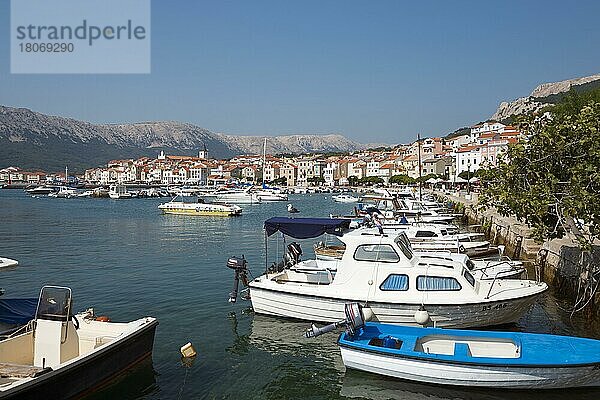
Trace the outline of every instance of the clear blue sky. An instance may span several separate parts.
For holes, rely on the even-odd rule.
[[[340,133],[362,142],[398,143],[412,141],[419,131],[425,136],[437,136],[490,117],[499,102],[526,95],[539,83],[600,73],[600,1],[557,2],[553,1],[313,1],[152,1],[152,73],[148,75],[10,75],[9,70],[9,1],[0,0],[0,55],[0,104],[30,108],[37,111],[97,122],[128,122],[154,120],[176,120],[194,123],[214,131],[241,134]]]

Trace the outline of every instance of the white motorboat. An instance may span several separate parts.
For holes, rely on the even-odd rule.
[[[463,263],[438,259],[435,263],[426,261],[414,253],[404,232],[395,236],[379,233],[377,229],[361,228],[344,234],[339,239],[347,246],[340,260],[300,260],[301,251],[296,243],[289,245],[283,262],[274,266],[248,284],[253,308],[257,313],[317,321],[337,321],[344,317],[344,303],[357,302],[368,305],[377,321],[395,324],[430,325],[445,327],[471,327],[497,325],[514,321],[526,312],[540,294],[548,289],[545,283],[528,280],[478,280]],[[340,234],[349,227],[349,220],[316,218],[312,219],[272,218],[264,223],[268,236],[278,231],[295,238],[317,237],[323,233]],[[236,276],[244,276],[244,268],[232,261],[230,268],[236,269]],[[427,319],[417,318],[417,311],[423,307],[427,311]]]
[[[332,196],[332,200],[336,202],[345,203],[354,203],[358,201],[358,197],[353,196],[346,194],[338,194],[340,195]]]
[[[125,185],[110,185],[108,194],[111,199],[129,199],[133,197],[131,193],[129,192],[128,191]]]
[[[77,194],[76,189],[64,186],[60,186],[58,190],[48,194],[48,197],[63,198],[71,198],[76,196]]]
[[[22,332],[18,331],[10,337],[0,342],[0,399],[63,399],[72,398],[91,391],[118,374],[151,356],[155,332],[158,322],[155,318],[146,317],[127,323],[106,322],[106,318],[96,318],[92,309],[72,316],[71,311],[72,303],[71,290],[67,288],[46,286],[41,290],[34,321]]]
[[[261,202],[269,202],[284,201],[288,201],[288,195],[280,190],[278,189],[268,188],[264,188],[252,191],[253,195],[254,194],[259,198]]]
[[[399,233],[404,232],[410,240],[412,248],[417,252],[446,252],[467,254],[472,257],[480,257],[499,254],[499,249],[490,245],[488,241],[484,240],[484,235],[480,233],[456,233],[448,234],[448,228],[442,224],[423,223],[419,224],[400,224],[390,225],[382,224],[377,219],[375,225],[380,228],[383,232],[394,236]],[[332,254],[323,245],[315,248],[317,256],[322,256],[330,257]],[[373,226],[373,223],[361,224],[350,224],[354,227],[359,226]],[[339,259],[342,257],[337,245],[335,249]]]
[[[169,202],[161,204],[157,207],[165,214],[172,214],[198,216],[234,216],[241,215],[243,209],[238,206],[233,204],[215,203],[207,202],[203,197],[187,196],[176,196]]]
[[[262,201],[256,194],[250,191],[250,189],[224,188],[214,191],[212,194],[204,196],[212,198],[219,202],[224,202],[238,204],[260,204]]]
[[[92,190],[86,190],[86,191],[79,193],[76,194],[76,197],[82,198],[93,197],[94,195],[94,191]]]
[[[18,265],[20,263],[16,260],[15,260],[8,258],[0,257],[0,269],[3,268],[13,267]]]
[[[52,186],[38,186],[34,188],[26,189],[27,193],[33,196],[48,195],[51,193],[58,191],[58,187]]]

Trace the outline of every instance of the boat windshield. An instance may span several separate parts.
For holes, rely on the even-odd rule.
[[[412,259],[413,255],[412,249],[408,238],[404,232],[402,232],[396,237],[395,241],[396,245],[400,248],[402,252],[409,260]]]
[[[192,204],[197,203],[207,203],[207,202],[203,197],[195,196],[188,196],[176,195],[170,202],[188,203]]]

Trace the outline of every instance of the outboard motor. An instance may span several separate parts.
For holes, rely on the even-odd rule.
[[[364,326],[366,320],[371,318],[373,314],[369,313],[369,318],[366,319],[361,305],[357,303],[345,304],[345,313],[346,317],[345,319],[320,328],[313,324],[310,329],[307,330],[304,335],[307,338],[313,338],[337,329],[344,326],[349,335],[354,335],[356,331]]]
[[[290,255],[290,260],[294,266],[296,264],[300,261],[300,257],[302,254],[302,250],[300,245],[296,242],[292,242],[287,246],[289,257]]]
[[[238,293],[239,281],[241,280],[244,286],[248,286],[247,269],[247,262],[242,254],[242,258],[236,257],[230,257],[227,262],[227,267],[234,270],[234,283],[232,292],[230,292],[228,301],[231,303],[235,303],[237,299]]]

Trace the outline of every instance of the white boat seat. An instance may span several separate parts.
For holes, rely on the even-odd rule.
[[[6,363],[0,363],[0,378],[17,378],[36,377],[53,370],[49,367],[43,368],[30,365],[25,365]]]

